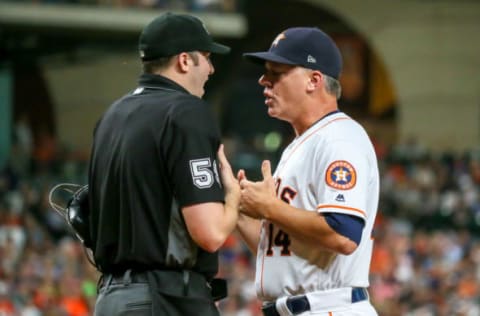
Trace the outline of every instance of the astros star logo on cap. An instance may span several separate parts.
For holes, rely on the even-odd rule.
[[[277,36],[274,41],[273,41],[271,46],[275,46],[273,47],[277,46],[279,41],[286,38],[287,37],[283,34],[285,33],[281,33],[278,35]]]

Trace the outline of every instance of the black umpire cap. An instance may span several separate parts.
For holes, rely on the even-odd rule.
[[[139,46],[140,56],[143,61],[151,60],[162,57],[172,56],[181,52],[200,51],[204,51],[214,53],[226,54],[230,51],[230,47],[214,42],[210,34],[201,20],[191,15],[167,12],[151,21],[143,30],[139,39]]]

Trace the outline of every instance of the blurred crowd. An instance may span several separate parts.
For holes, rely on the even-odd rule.
[[[371,268],[370,298],[382,316],[412,315],[480,315],[480,196],[480,151],[472,150],[462,154],[446,153],[432,153],[413,140],[392,146],[375,143],[380,163],[382,188],[380,207],[374,234],[376,240]],[[0,315],[44,316],[91,316],[96,296],[98,273],[88,261],[82,246],[73,236],[65,221],[48,203],[48,193],[53,186],[60,182],[86,184],[87,158],[57,145],[54,138],[46,135],[35,145],[25,126],[19,124],[16,129],[16,136],[9,162],[0,169]],[[260,316],[260,303],[256,298],[253,284],[254,274],[254,259],[237,235],[232,235],[221,250],[221,276],[229,279],[229,297],[219,302],[222,316]],[[241,153],[229,153],[241,157]]]
[[[47,4],[71,4],[94,5],[114,7],[137,8],[150,8],[181,11],[198,12],[225,13],[236,13],[242,11],[242,4],[244,0],[10,0],[8,1],[25,2],[29,2]]]

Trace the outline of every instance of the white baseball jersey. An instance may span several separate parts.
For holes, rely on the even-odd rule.
[[[258,297],[265,302],[281,297],[344,287],[368,287],[369,283],[368,279],[373,243],[371,235],[378,206],[379,192],[379,176],[376,156],[371,141],[363,128],[343,112],[336,112],[323,118],[294,140],[284,151],[274,174],[277,187],[277,197],[295,207],[318,213],[330,212],[348,214],[362,218],[365,223],[361,241],[357,249],[349,256],[334,253],[323,248],[301,242],[293,238],[268,221],[263,220],[256,264],[256,286]]]

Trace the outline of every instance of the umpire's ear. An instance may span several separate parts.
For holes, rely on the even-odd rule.
[[[189,58],[190,59],[192,58],[186,52],[182,52],[175,57],[173,58],[176,58],[176,64],[180,72],[184,73],[188,72],[190,66],[188,62]]]

